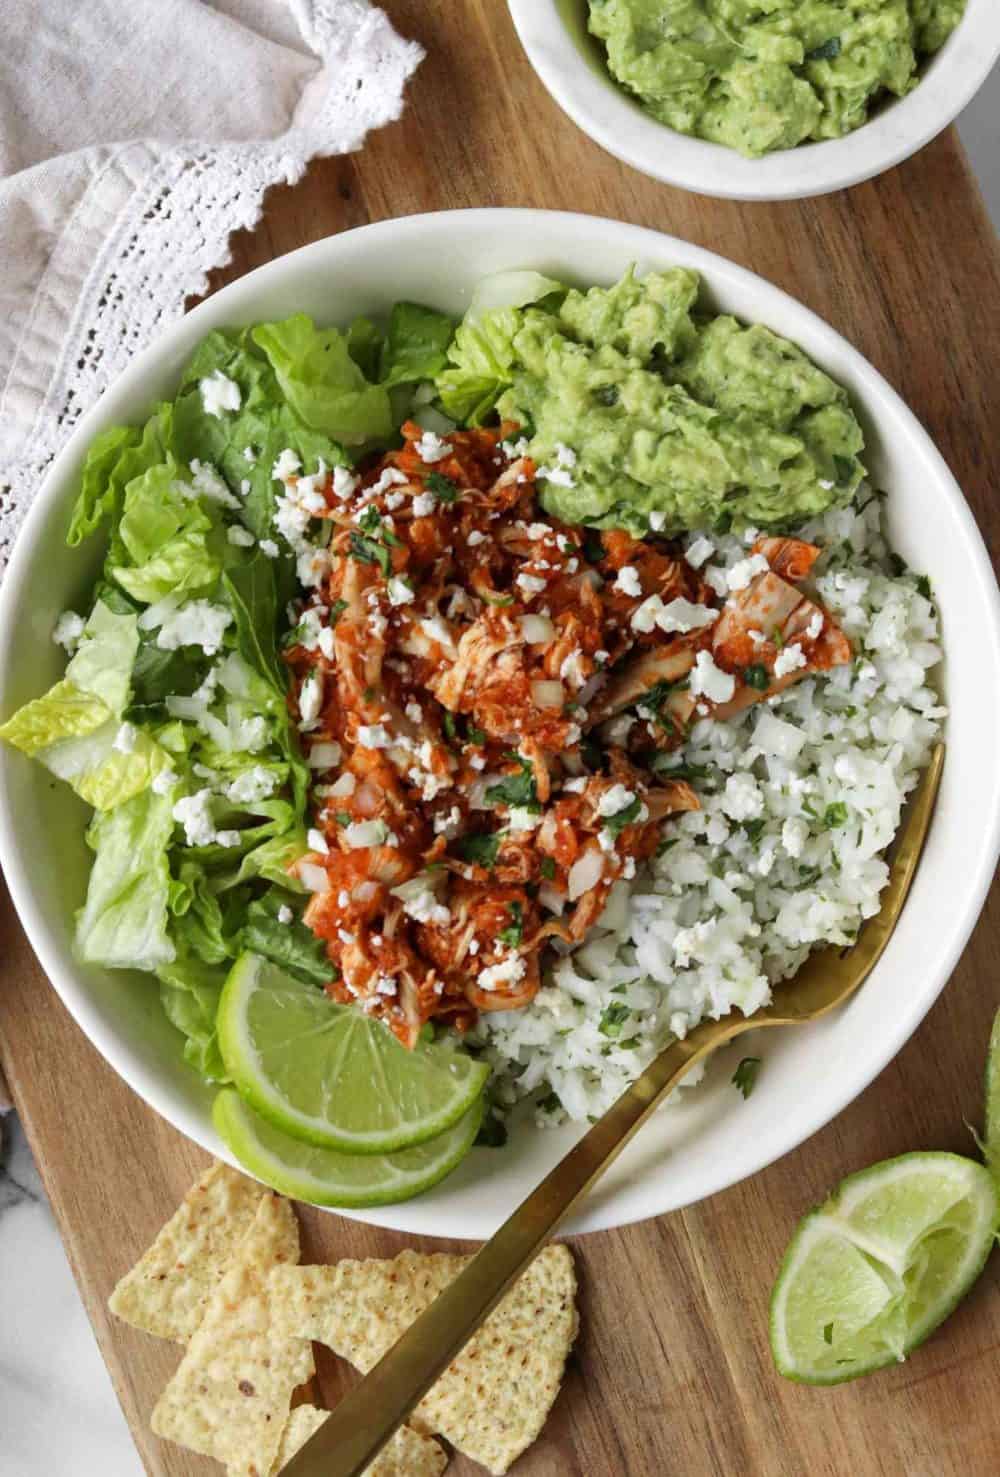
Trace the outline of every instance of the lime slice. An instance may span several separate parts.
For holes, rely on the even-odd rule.
[[[902,1359],[937,1327],[965,1295],[984,1266],[1000,1221],[999,1193],[989,1172],[971,1160],[944,1151],[902,1155],[845,1178],[825,1203],[802,1219],[784,1258],[771,1299],[771,1347],[778,1371],[790,1379],[816,1384],[836,1384]]]
[[[1000,1011],[998,1011],[993,1023],[989,1044],[985,1080],[985,1142],[982,1146],[987,1165],[995,1177],[1000,1181]]]
[[[227,1070],[243,1096],[265,1118],[292,1137],[317,1146],[355,1154],[389,1154],[436,1137],[462,1118],[481,1094],[489,1068],[444,1043],[420,1043],[411,1051],[404,1048],[385,1026],[353,1007],[338,1005],[317,988],[297,981],[272,963],[251,953],[238,958],[223,989],[218,1016],[219,1042]]]
[[[234,1088],[220,1090],[213,1106],[213,1120],[218,1133],[244,1167],[257,1178],[285,1195],[314,1204],[354,1208],[404,1201],[432,1187],[453,1170],[472,1146],[481,1122],[483,1106],[481,1097],[452,1127],[428,1142],[387,1155],[356,1155],[315,1147],[286,1135],[255,1113]]]

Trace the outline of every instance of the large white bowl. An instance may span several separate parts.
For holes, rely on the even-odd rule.
[[[652,118],[610,75],[602,45],[587,30],[588,0],[507,0],[514,24],[531,64],[554,100],[583,131],[614,156],[656,179],[703,195],[746,200],[776,200],[816,196],[860,183],[891,168],[918,151],[955,119],[980,88],[1000,54],[1000,6],[996,0],[968,0],[965,16],[944,47],[922,69],[920,84],[907,96],[879,107],[869,122],[845,138],[803,145],[749,160],[727,147],[683,135]]]
[[[0,596],[0,688],[3,716],[56,680],[62,663],[50,635],[59,612],[87,597],[102,550],[68,551],[63,536],[86,448],[95,435],[114,422],[142,420],[157,397],[172,394],[182,365],[206,331],[302,311],[339,324],[360,312],[379,314],[398,298],[419,299],[459,314],[484,273],[524,265],[584,284],[613,282],[632,261],[642,270],[678,263],[701,271],[713,304],[788,335],[849,389],[869,432],[869,460],[876,483],[887,488],[894,543],[904,558],[931,577],[943,614],[948,655],[949,754],[937,813],[912,896],[884,958],[863,991],[834,1019],[766,1042],[766,1069],[748,1103],[730,1087],[731,1059],[643,1131],[571,1223],[576,1231],[619,1225],[686,1205],[752,1174],[823,1126],[872,1080],[910,1036],[947,980],[976,920],[996,861],[1000,829],[1000,599],[976,525],[949,471],[922,428],[885,381],[832,329],[777,288],[711,253],[654,232],[597,218],[529,210],[476,210],[414,217],[372,225],[306,247],[243,277],[170,328],[140,356],[81,423],[45,481],[17,545]],[[106,1059],[147,1102],[187,1135],[226,1158],[209,1118],[211,1095],[181,1061],[178,1038],[160,1010],[155,983],[147,978],[81,967],[72,957],[72,919],[86,889],[85,810],[66,787],[18,753],[0,745],[0,854],[17,910],[42,964],[69,1010]],[[421,1199],[361,1215],[369,1221],[431,1235],[485,1237],[573,1142],[578,1130],[540,1131],[525,1123],[503,1151],[477,1149],[451,1178]]]

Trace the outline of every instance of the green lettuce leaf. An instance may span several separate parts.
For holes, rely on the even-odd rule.
[[[375,440],[386,440],[394,433],[389,398],[386,389],[369,383],[351,356],[344,335],[334,328],[318,329],[305,314],[297,314],[281,322],[258,325],[251,332],[252,341],[267,355],[282,392],[294,412],[306,425],[348,445],[358,445]]]
[[[242,938],[244,948],[267,958],[280,965],[296,978],[308,983],[322,986],[335,977],[335,969],[327,955],[323,944],[300,919],[297,900],[279,888],[272,888],[248,907]],[[281,908],[294,906],[295,916],[291,922],[281,922],[278,915]]]
[[[171,800],[148,789],[109,810],[96,814],[87,831],[87,841],[95,853],[85,904],[76,917],[76,946],[82,960],[112,968],[132,968],[152,971],[176,958],[176,949],[168,934],[170,877],[167,853],[173,831]]]
[[[186,1037],[183,1052],[185,1061],[204,1078],[210,1081],[225,1082],[229,1080],[218,1045],[216,1023],[219,1001],[229,965],[211,965],[196,957],[186,956],[158,966],[161,1005],[172,1025]]]
[[[67,537],[68,544],[73,547],[95,532],[107,520],[111,526],[111,558],[116,561],[121,557],[117,526],[126,486],[137,477],[166,460],[172,436],[172,407],[162,403],[141,430],[134,427],[113,427],[97,437],[88,452],[82,476],[81,487],[72,515]]]
[[[458,423],[480,426],[490,417],[501,394],[511,384],[516,358],[514,338],[524,323],[524,307],[565,291],[559,282],[532,271],[511,271],[495,274],[481,283],[463,320],[457,329],[448,351],[449,364],[436,377],[436,385],[443,412]]]
[[[349,326],[346,335],[348,352],[368,380],[374,383],[378,382],[380,375],[380,365],[384,336],[373,321],[363,316],[357,316]]]
[[[111,568],[112,577],[134,599],[151,604],[169,595],[193,596],[214,586],[221,575],[224,541],[218,518],[209,512],[200,497],[186,495],[177,465],[172,456],[163,464],[152,468],[128,484],[118,532],[126,557]]]
[[[416,303],[401,301],[392,307],[387,334],[381,348],[378,379],[386,388],[433,379],[447,366],[447,350],[455,329],[452,320],[444,314]]]
[[[173,915],[172,936],[178,944],[180,953],[193,954],[207,964],[219,964],[236,956],[232,942],[226,938],[223,912],[217,896],[209,886],[207,876],[202,868],[190,860],[181,861],[177,879],[171,891],[170,909]]]

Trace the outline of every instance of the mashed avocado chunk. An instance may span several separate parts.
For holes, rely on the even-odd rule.
[[[444,405],[462,404],[463,376],[479,390],[482,361],[472,342],[494,341],[499,414],[521,426],[536,464],[545,510],[566,522],[676,533],[688,529],[780,525],[802,521],[850,498],[865,473],[858,456],[864,439],[845,392],[798,348],[761,325],[745,326],[729,315],[713,315],[698,308],[699,278],[693,271],[677,268],[636,278],[631,270],[611,289],[569,290],[559,302],[487,315],[456,335],[451,367],[438,381]],[[501,320],[506,334],[502,350],[496,345]]]
[[[941,48],[961,19],[967,0],[590,0],[590,29],[605,45],[611,74],[655,117],[677,131],[727,145],[752,158],[807,141],[842,137],[867,121],[870,105],[883,93],[902,96],[916,86],[918,59]]]

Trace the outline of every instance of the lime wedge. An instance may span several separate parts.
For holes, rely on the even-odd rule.
[[[985,1080],[985,1142],[982,1146],[987,1165],[994,1177],[1000,1181],[1000,1009],[993,1022],[989,1044]]]
[[[314,1204],[354,1208],[404,1201],[432,1187],[453,1170],[472,1146],[481,1122],[483,1106],[481,1097],[452,1127],[428,1142],[387,1155],[354,1155],[315,1147],[286,1135],[255,1113],[234,1088],[220,1090],[213,1106],[213,1120],[218,1133],[244,1167],[257,1178],[285,1195]]]
[[[782,1262],[771,1300],[771,1348],[778,1371],[790,1379],[816,1384],[840,1383],[902,1359],[936,1328],[966,1294],[982,1270],[1000,1222],[997,1187],[988,1171],[971,1160],[946,1152],[909,1153],[845,1178],[825,1203],[802,1219]]]
[[[434,1138],[464,1117],[480,1096],[489,1068],[443,1042],[418,1044],[411,1052],[403,1047],[385,1026],[353,1007],[338,1005],[317,988],[297,981],[272,963],[251,953],[239,957],[224,985],[218,1015],[219,1042],[227,1070],[243,1096],[259,1114],[290,1136],[319,1147],[354,1154],[388,1154]]]

